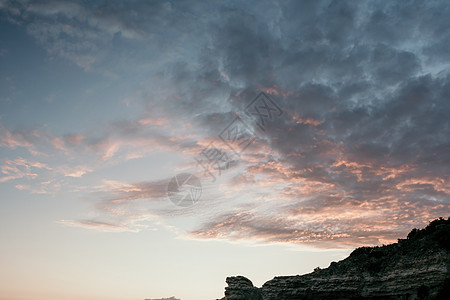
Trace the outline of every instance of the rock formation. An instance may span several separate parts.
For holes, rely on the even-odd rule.
[[[228,277],[226,281],[228,285],[225,289],[225,297],[221,300],[302,300],[331,299],[335,300],[344,299],[376,299],[417,300],[450,299],[450,218],[446,220],[441,218],[433,221],[423,230],[413,229],[406,239],[399,239],[398,243],[379,247],[363,247],[355,249],[347,258],[339,262],[332,262],[328,268],[324,269],[317,268],[314,272],[304,275],[276,277],[266,283],[260,288],[255,288],[250,280],[242,276]]]
[[[243,276],[236,276],[234,277],[230,277],[226,278],[226,282],[228,285],[225,290],[225,299],[241,299],[262,300],[260,289],[254,287],[250,280]]]

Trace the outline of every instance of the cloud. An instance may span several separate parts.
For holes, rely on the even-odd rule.
[[[91,167],[82,165],[81,166],[69,167],[63,167],[62,170],[64,176],[69,177],[74,177],[76,178],[81,177],[85,174],[93,171]]]
[[[151,299],[144,299],[147,300],[181,300],[177,298],[176,298],[173,296],[169,298],[165,298]]]
[[[108,232],[136,232],[137,230],[122,224],[116,223],[107,222],[91,220],[82,220],[78,221],[72,220],[61,220],[57,222],[59,223],[67,226],[74,227],[79,227],[87,229],[94,229],[99,231]]]
[[[12,130],[0,124],[0,146],[14,150],[21,147],[26,149],[31,154],[34,156],[39,156],[44,157],[49,152],[54,152],[54,150],[63,151],[66,155],[72,149],[81,144],[85,138],[85,137],[79,134],[69,134],[62,136],[55,136],[50,133],[49,130],[45,129],[41,126],[36,126],[33,128],[28,128],[17,130]]]
[[[40,134],[37,130],[27,131],[11,131],[4,127],[0,126],[1,135],[0,136],[0,145],[11,149],[15,149],[19,147],[26,148],[31,154],[36,155],[41,154],[35,150],[34,144],[36,140],[40,138]]]
[[[231,152],[218,136],[237,115],[241,116],[254,134],[255,140],[240,156],[238,166],[225,170],[215,186],[204,192],[206,211],[193,209],[173,213],[180,218],[194,212],[200,213],[194,228],[186,230],[190,237],[241,240],[255,239],[264,242],[304,243],[325,247],[347,247],[364,244],[379,244],[405,234],[411,228],[436,217],[450,214],[449,200],[450,128],[450,75],[448,71],[450,21],[448,17],[449,8],[444,1],[417,4],[414,0],[399,3],[327,1],[286,1],[184,3],[153,2],[131,3],[128,10],[121,1],[102,5],[62,2],[54,5],[46,1],[17,3],[1,10],[8,20],[19,23],[51,56],[68,60],[86,71],[140,79],[138,92],[145,105],[139,115],[126,120],[116,120],[104,128],[90,132],[55,136],[41,130],[17,131],[2,128],[0,144],[9,149],[24,148],[36,155],[49,147],[80,159],[63,173],[79,176],[111,163],[120,163],[148,155],[157,149],[182,153],[193,161],[179,168],[195,167],[194,157],[213,141],[215,148]],[[100,215],[98,219],[68,223],[86,227],[113,230],[136,230],[132,223],[169,215],[172,211],[164,205],[166,178],[152,182],[105,182],[97,196],[102,200],[94,206]],[[255,124],[257,120],[246,116],[245,108],[261,90],[269,94],[284,113],[268,121],[264,132]],[[32,172],[15,172],[10,164],[3,181],[34,176]],[[143,209],[137,202],[151,198],[153,211]],[[91,165],[83,161],[86,157],[95,162]]]
[[[153,230],[155,226],[166,226],[160,217],[164,215],[163,211],[170,211],[167,207],[169,203],[166,201],[168,179],[164,180],[151,182],[128,183],[112,180],[103,180],[103,183],[95,188],[93,195],[96,199],[92,213],[87,219],[81,220],[62,220],[58,223],[68,226],[108,232],[119,232],[126,231],[137,232],[143,230]]]
[[[216,48],[225,64],[224,71],[231,80],[239,80],[249,92],[242,93],[247,100],[262,83],[271,92],[286,113],[267,128],[265,138],[278,158],[248,165],[247,171],[237,181],[245,189],[249,185],[269,186],[268,193],[277,191],[278,203],[269,204],[264,213],[253,207],[236,212],[224,213],[192,232],[194,236],[243,240],[256,238],[268,242],[293,242],[337,245],[376,244],[406,233],[420,218],[427,220],[450,213],[449,175],[438,165],[449,160],[448,120],[443,116],[450,112],[447,101],[450,78],[444,74],[424,74],[423,44],[412,42],[405,33],[441,25],[448,28],[448,21],[424,23],[409,3],[394,7],[324,1],[313,4],[303,3],[281,5],[280,21],[270,28],[257,18],[237,9],[224,16],[225,21],[216,37]],[[383,18],[398,24],[386,43],[379,37]],[[436,8],[423,6],[420,12],[429,17]],[[359,230],[358,223],[372,224],[373,229]],[[241,101],[236,101],[236,110],[242,107]],[[412,18],[401,18],[408,12]]]
[[[163,180],[147,182],[133,183],[132,184],[111,180],[104,180],[104,184],[101,188],[107,193],[109,194],[110,200],[117,202],[147,198],[151,198],[155,199],[165,197],[167,190],[166,190],[169,179],[163,179]]]
[[[37,177],[36,169],[42,169],[51,170],[51,168],[45,164],[35,161],[29,160],[22,158],[18,158],[14,160],[5,160],[2,166],[1,165],[1,170],[3,175],[0,179],[0,182],[4,182],[8,181],[22,178],[26,177],[33,178]]]
[[[430,220],[440,213],[449,211],[449,204],[437,204],[429,202],[400,200],[393,198],[379,198],[361,203],[356,199],[345,197],[321,195],[312,197],[308,200],[298,201],[289,205],[283,204],[273,205],[263,213],[254,209],[225,213],[204,224],[196,230],[189,232],[190,236],[195,238],[218,239],[241,241],[254,241],[262,243],[288,243],[308,245],[323,248],[350,248],[356,245],[376,245],[394,242],[397,238],[406,236],[411,227],[427,223],[418,220]]]
[[[37,184],[19,184],[15,185],[15,188],[19,190],[26,190],[30,192],[32,194],[53,194],[61,189],[61,184],[59,181],[55,180],[49,180],[47,181],[42,181]]]

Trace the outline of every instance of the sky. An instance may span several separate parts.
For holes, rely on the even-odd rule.
[[[132,300],[169,298],[193,300],[222,298],[227,276],[244,275],[258,286],[278,275],[304,274],[346,257],[355,247],[388,244],[405,237],[412,228],[425,226],[431,219],[450,216],[450,5],[443,1],[16,1],[0,0],[0,300]]]

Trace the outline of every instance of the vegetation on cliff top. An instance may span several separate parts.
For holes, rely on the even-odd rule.
[[[432,248],[434,249],[439,248],[450,250],[450,217],[446,220],[441,217],[430,222],[428,226],[422,229],[413,228],[409,234],[408,234],[406,239],[399,239],[397,243],[384,246],[366,247],[361,247],[354,250],[350,255],[351,258],[359,255],[367,254],[370,256],[379,257],[384,256],[381,254],[391,252],[391,250],[396,249],[402,252],[417,248],[421,250]]]
[[[425,258],[431,253],[439,251],[447,254],[450,249],[450,218],[446,219],[440,218],[430,222],[428,226],[422,229],[414,229],[408,234],[406,239],[399,239],[397,243],[382,246],[368,247],[361,247],[354,250],[349,257],[338,263],[332,262],[329,268],[325,269],[316,269],[315,272],[338,273],[349,271],[367,272],[373,274],[386,271],[389,269],[396,268],[398,263],[403,263],[405,256],[416,259]]]

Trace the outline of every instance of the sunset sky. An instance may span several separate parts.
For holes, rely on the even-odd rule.
[[[245,275],[258,286],[278,275],[303,274],[346,257],[356,246],[388,244],[402,238],[414,227],[421,227],[434,218],[450,216],[450,5],[445,1],[66,1],[0,1],[0,300],[137,300],[173,297],[184,300],[223,298],[226,276]],[[193,205],[177,205],[168,196],[168,187],[175,175],[192,174],[201,184]],[[209,153],[228,159],[220,167],[198,163]],[[226,140],[238,131],[238,140]]]

